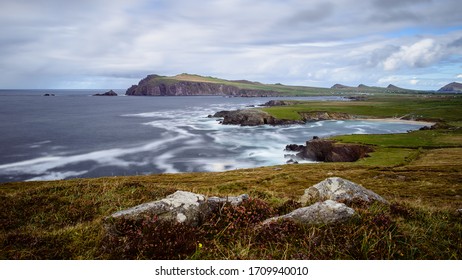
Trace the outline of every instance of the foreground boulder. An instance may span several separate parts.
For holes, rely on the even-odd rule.
[[[124,210],[113,213],[107,220],[124,218],[125,219],[143,219],[146,217],[155,217],[159,220],[173,222],[194,226],[199,226],[203,219],[209,216],[214,211],[218,210],[220,205],[228,202],[234,205],[238,205],[249,198],[248,195],[243,195],[236,197],[224,197],[226,198],[212,197],[207,199],[204,195],[183,191],[178,191],[163,199],[146,203]]]
[[[321,224],[332,224],[345,222],[352,218],[355,213],[353,209],[348,207],[344,204],[331,200],[327,200],[323,202],[318,202],[310,206],[296,209],[292,212],[282,216],[271,218],[263,222],[263,224],[267,224],[273,222],[281,220],[290,220],[301,223],[310,225]]]
[[[367,189],[362,186],[348,180],[338,177],[331,177],[305,190],[304,194],[299,201],[302,203],[307,203],[315,201],[320,201],[331,200],[351,204],[353,203],[370,204],[377,201],[382,203],[389,204],[386,200],[372,191]]]

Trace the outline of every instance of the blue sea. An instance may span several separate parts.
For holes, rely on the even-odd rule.
[[[52,180],[72,178],[187,172],[209,172],[285,164],[287,160],[284,149],[287,144],[303,144],[314,136],[323,137],[342,134],[389,133],[404,133],[421,127],[415,124],[352,120],[344,121],[323,121],[299,125],[275,127],[271,126],[247,127],[219,124],[217,119],[206,117],[218,111],[244,108],[250,106],[257,106],[275,98],[228,98],[217,96],[152,97],[124,96],[124,90],[115,91],[121,96],[115,97],[98,97],[93,95],[107,90],[0,90],[0,182],[40,180]],[[320,100],[348,100],[338,97],[318,97],[288,98],[279,99]],[[47,92],[56,96],[44,96]]]

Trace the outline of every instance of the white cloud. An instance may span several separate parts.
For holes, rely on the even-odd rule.
[[[415,79],[412,79],[408,82],[412,85],[417,85],[420,81],[419,80],[414,78]]]
[[[0,87],[48,87],[77,84],[108,88],[115,84],[122,87],[125,82],[140,79],[147,74],[154,73],[167,75],[188,72],[227,78],[249,79],[267,82],[329,86],[338,82],[349,84],[373,84],[385,77],[406,76],[406,81],[411,80],[416,71],[430,71],[429,67],[461,63],[462,49],[457,47],[462,36],[462,31],[445,27],[462,26],[462,18],[456,16],[448,18],[447,11],[459,6],[456,0],[426,1],[393,1],[402,4],[390,9],[390,15],[399,14],[404,6],[418,20],[391,20],[378,16],[389,11],[378,1],[365,1],[359,6],[356,0],[337,0],[333,5],[321,0],[306,1],[298,0],[279,1],[275,0],[210,0],[198,1],[176,0],[92,0],[72,1],[72,7],[64,9],[60,0],[31,1],[23,0],[4,0],[0,15]],[[458,72],[447,71],[447,77],[452,79],[460,73],[460,67]],[[24,85],[25,75],[30,84]]]
[[[424,67],[429,65],[437,61],[443,55],[442,50],[442,46],[434,40],[430,38],[426,38],[419,41],[409,46],[402,46],[399,51],[394,53],[385,60],[383,64],[384,70],[389,71],[397,70],[402,67]]]
[[[456,76],[456,78],[461,79],[462,79],[462,74],[460,74]]]

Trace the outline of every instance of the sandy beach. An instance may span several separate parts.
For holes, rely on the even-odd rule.
[[[425,126],[431,126],[435,124],[434,122],[420,121],[412,120],[408,120],[397,118],[366,118],[364,119],[357,119],[360,120],[369,121],[384,122],[403,123],[420,125]]]

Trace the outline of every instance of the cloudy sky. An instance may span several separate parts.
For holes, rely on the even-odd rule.
[[[462,4],[460,0],[218,0],[85,0],[73,1],[51,0],[0,0],[0,88],[127,88],[149,74],[173,75],[185,72],[228,79],[246,79],[268,83],[278,83],[329,87],[336,83],[355,86],[361,83],[378,86],[386,86],[391,83],[402,87],[418,89],[437,89],[452,81],[462,82]]]

